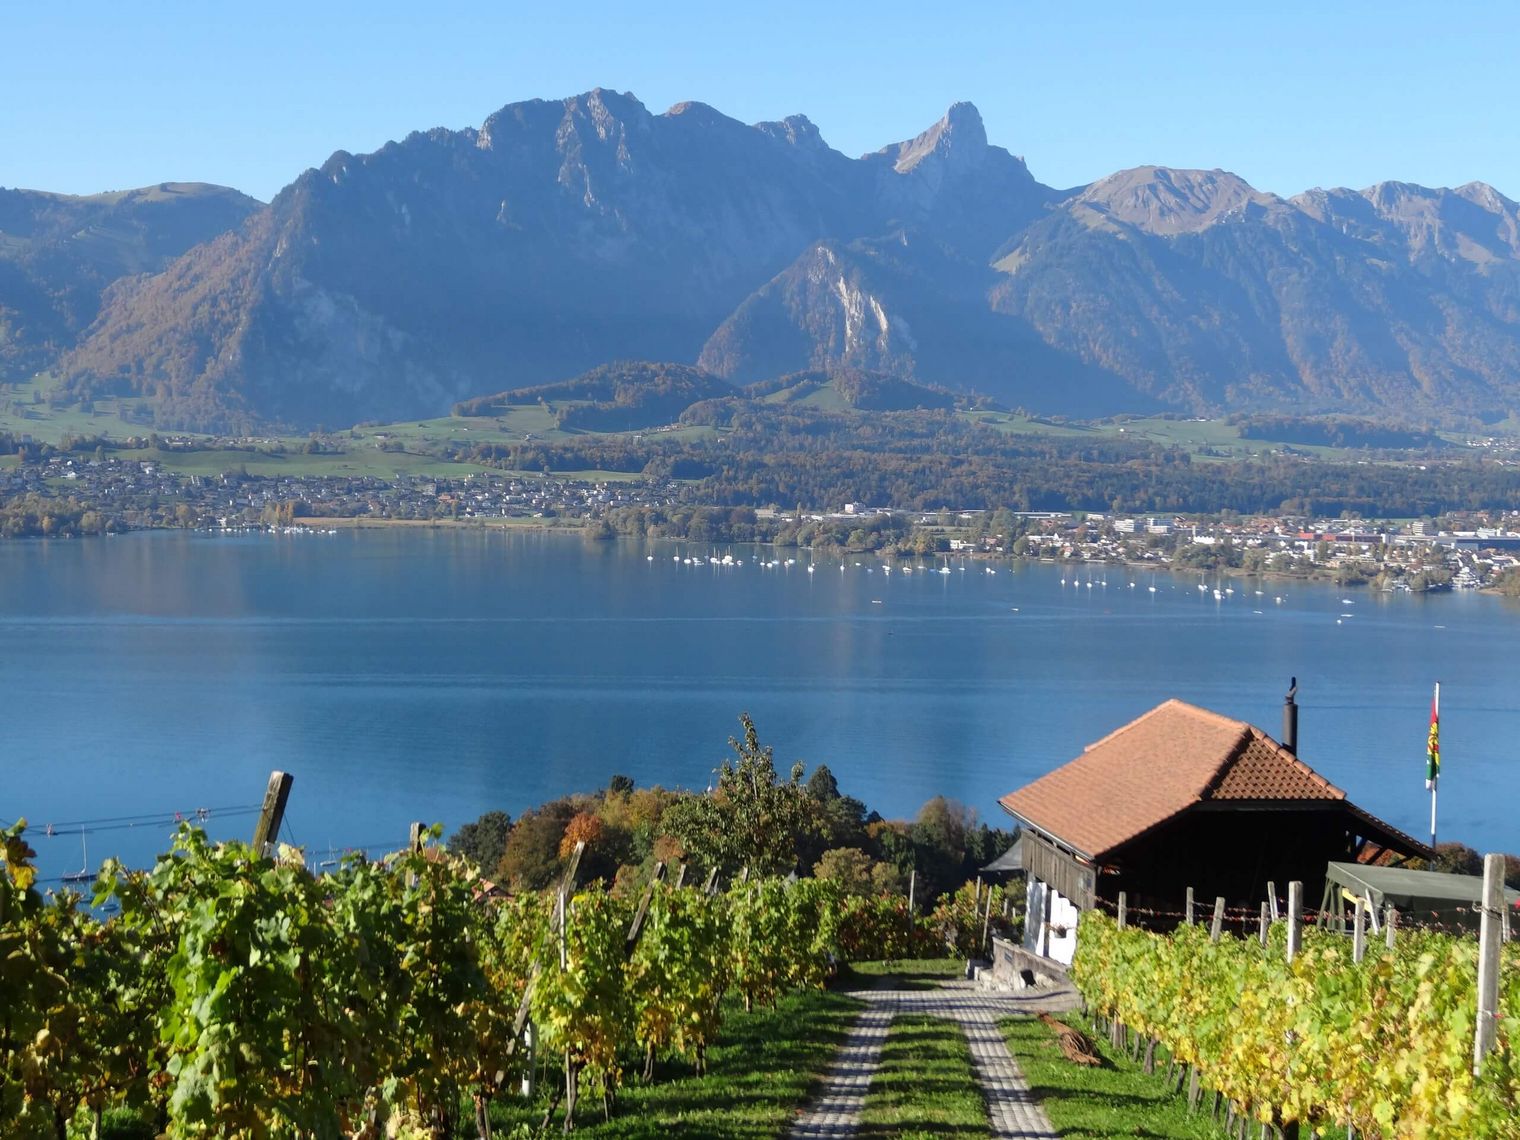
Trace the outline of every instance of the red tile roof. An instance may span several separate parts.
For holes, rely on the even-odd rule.
[[[999,800],[1006,810],[1098,862],[1112,850],[1199,803],[1209,800],[1250,801],[1345,801],[1345,794],[1256,727],[1172,698],[1090,746],[1073,761]],[[1358,810],[1357,814],[1418,847],[1416,842]]]

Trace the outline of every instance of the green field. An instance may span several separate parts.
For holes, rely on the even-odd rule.
[[[1289,446],[1297,453],[1327,460],[1352,461],[1366,457],[1359,449],[1260,439],[1242,439],[1238,427],[1223,420],[1181,419],[1159,416],[1118,418],[1092,423],[1051,423],[1038,418],[1003,412],[970,411],[961,413],[968,418],[1009,435],[1046,436],[1060,438],[1109,438],[1139,441],[1163,447],[1177,447],[1200,459],[1229,460],[1265,456]],[[1440,437],[1449,443],[1461,444],[1465,437],[1462,433],[1440,432]]]
[[[448,441],[466,443],[485,441],[495,443],[522,442],[530,435],[538,439],[569,439],[574,433],[559,430],[554,416],[543,404],[509,406],[500,415],[476,417],[448,417],[355,427],[349,435],[363,441],[395,439],[411,445]]]
[[[990,1128],[987,1109],[977,1083],[965,1031],[955,1022],[918,1015],[905,1015],[893,1019],[881,1055],[881,1064],[870,1085],[862,1107],[860,1136],[878,1140],[906,1140],[911,1137],[986,1137]]]
[[[75,407],[53,408],[46,402],[56,386],[52,378],[42,375],[27,381],[0,384],[0,431],[29,435],[38,441],[57,445],[64,435],[107,435],[118,439],[133,435],[147,435],[153,428],[125,419],[121,413],[136,409],[143,401],[123,398],[103,398],[95,401],[93,411],[87,412]]]
[[[751,1138],[782,1136],[827,1069],[862,1006],[855,1000],[835,993],[813,991],[781,997],[774,1009],[759,1008],[748,1014],[734,998],[729,1001],[720,1042],[709,1049],[707,1075],[695,1076],[685,1062],[667,1061],[660,1066],[655,1083],[645,1085],[632,1077],[620,1092],[611,1120],[603,1122],[600,1104],[593,1098],[582,1099],[575,1133],[597,1140],[673,1140],[720,1137]],[[543,1100],[532,1106],[504,1098],[492,1111],[499,1135],[510,1135],[512,1127],[538,1124],[543,1114]],[[551,1082],[563,1080],[556,1058],[548,1058],[539,1088],[546,1094]]]
[[[768,394],[760,398],[759,402],[777,405],[793,405],[831,412],[848,412],[850,408],[831,382],[819,385],[803,383]]]
[[[306,454],[297,450],[282,454],[236,450],[180,451],[143,450],[118,453],[119,457],[159,463],[166,469],[184,474],[213,475],[244,468],[251,475],[267,477],[284,475],[294,477],[372,477],[387,479],[403,475],[413,476],[459,478],[469,474],[485,472],[488,468],[475,464],[454,463],[437,457],[406,452],[390,452],[371,447],[339,453]]]
[[[1098,429],[1079,424],[1052,424],[1030,416],[1014,413],[979,410],[962,412],[962,417],[1009,435],[1041,435],[1068,438],[1090,437],[1100,433]]]
[[[1167,1088],[1160,1074],[1145,1074],[1139,1064],[1101,1039],[1094,1042],[1104,1064],[1087,1068],[1065,1060],[1051,1030],[1041,1021],[1018,1017],[1000,1024],[1008,1045],[1031,1088],[1063,1140],[1124,1140],[1141,1135],[1159,1140],[1222,1140],[1225,1130],[1206,1113],[1188,1114],[1184,1098]],[[1095,1037],[1077,1015],[1067,1015],[1062,1019]]]

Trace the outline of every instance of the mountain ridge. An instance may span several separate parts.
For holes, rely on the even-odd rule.
[[[174,258],[246,219],[263,204],[230,188],[201,183],[167,182],[145,187],[86,195],[68,195],[36,190],[0,188],[0,373],[25,374],[47,365],[95,320],[108,286],[122,277],[162,271]]]
[[[618,360],[682,361],[736,384],[817,368],[852,367],[965,390],[1050,413],[1101,414],[1125,410],[1407,412],[1412,415],[1498,420],[1520,405],[1520,214],[1512,201],[1482,182],[1436,190],[1395,182],[1277,197],[1227,172],[1141,166],[1065,191],[1040,184],[1022,159],[991,143],[976,107],[960,102],[918,135],[853,159],[830,147],[806,115],[747,125],[697,101],[653,113],[632,95],[600,88],[564,99],[509,103],[474,128],[414,132],[365,156],[338,150],[241,225],[187,251],[157,273],[111,285],[97,320],[57,362],[69,392],[79,399],[110,391],[152,396],[164,425],[276,424],[293,427],[435,414],[462,399],[557,381]]]

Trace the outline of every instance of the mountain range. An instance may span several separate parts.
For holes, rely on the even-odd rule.
[[[51,368],[78,400],[113,392],[150,397],[161,425],[209,429],[275,425],[296,428],[442,414],[457,401],[559,381],[613,361],[658,360],[738,385],[814,370],[855,369],[971,392],[1039,412],[1090,415],[1137,410],[1342,412],[1436,422],[1496,422],[1520,407],[1520,207],[1484,183],[1437,190],[1397,182],[1276,197],[1226,172],[1139,167],[1066,191],[1037,182],[1022,159],[990,144],[977,109],[962,102],[919,136],[854,159],[830,148],[805,116],[747,125],[694,102],[655,115],[632,96],[599,89],[570,99],[510,104],[473,130],[430,129],[362,156],[339,152],[260,206],[232,191],[164,186],[148,193],[136,213],[78,214],[90,200],[0,190],[0,369]],[[173,195],[182,208],[154,216],[145,207]]]

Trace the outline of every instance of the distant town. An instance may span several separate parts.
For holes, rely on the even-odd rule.
[[[5,535],[69,535],[168,527],[217,531],[322,527],[334,519],[372,523],[523,524],[578,527],[601,539],[623,534],[714,542],[769,541],[827,552],[871,552],[891,556],[967,555],[1019,557],[1215,573],[1251,573],[1316,578],[1392,591],[1493,588],[1520,565],[1520,512],[1455,512],[1436,518],[1393,520],[1342,518],[1150,515],[994,510],[903,511],[852,502],[831,509],[713,508],[691,501],[693,487],[674,479],[594,479],[478,473],[448,478],[421,476],[252,476],[238,470],[203,476],[167,470],[162,464],[107,452],[94,458],[61,452],[0,471]]]

